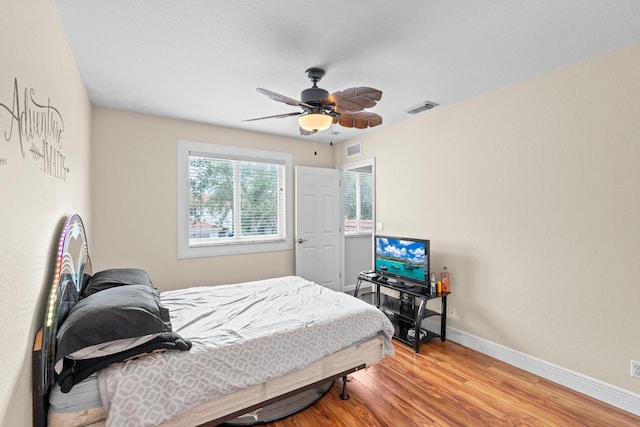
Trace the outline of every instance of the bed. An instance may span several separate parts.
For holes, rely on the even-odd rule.
[[[383,313],[352,296],[335,292],[299,277],[291,276],[236,284],[195,287],[159,293],[147,273],[136,268],[118,268],[93,273],[83,222],[77,214],[66,218],[60,234],[53,279],[49,290],[42,328],[37,332],[34,344],[33,369],[34,425],[147,426],[211,426],[226,423],[244,425],[275,420],[303,409],[321,398],[337,379],[342,378],[342,398],[348,398],[346,375],[378,362],[392,353],[393,326]]]

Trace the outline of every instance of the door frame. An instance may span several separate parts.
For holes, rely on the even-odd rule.
[[[372,217],[373,221],[372,228],[372,242],[376,231],[376,172],[375,157],[372,157],[360,160],[355,162],[347,163],[340,165],[339,168],[341,172],[341,182],[344,183],[344,171],[347,171],[364,167],[371,166],[373,178],[372,205]],[[344,203],[342,203],[341,222],[342,233],[341,246],[341,252],[342,254],[340,264],[341,287],[343,292],[353,291],[355,287],[346,284],[346,258],[345,241],[346,237],[344,231]],[[344,199],[344,185],[341,185],[341,195],[343,201]],[[373,263],[373,253],[371,253],[372,261]]]

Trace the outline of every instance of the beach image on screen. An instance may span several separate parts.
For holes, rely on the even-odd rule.
[[[420,281],[421,282],[425,280],[425,246],[424,242],[420,242],[383,237],[376,237],[376,249],[375,266],[376,270],[386,272],[390,274],[404,277],[410,280]]]

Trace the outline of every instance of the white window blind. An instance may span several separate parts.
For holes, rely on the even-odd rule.
[[[373,208],[372,204],[373,196],[373,176],[371,172],[367,171],[356,171],[344,171],[343,177],[344,207],[345,214],[344,223],[344,230],[345,234],[371,233],[373,230]]]
[[[195,246],[224,243],[229,241],[244,242],[284,239],[285,169],[283,164],[216,158],[199,155],[189,155],[189,183],[190,191],[189,246]]]
[[[196,143],[179,142],[179,157],[183,157],[182,162],[186,180],[178,186],[186,188],[186,214],[179,215],[179,257],[251,252],[291,248],[291,235],[288,216],[290,206],[291,156],[280,153],[226,146]]]

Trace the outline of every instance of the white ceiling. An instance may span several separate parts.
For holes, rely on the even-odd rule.
[[[483,0],[311,1],[262,0],[55,0],[67,37],[93,105],[195,121],[322,142],[337,142],[363,135],[370,130],[347,129],[334,124],[333,130],[302,138],[295,118],[242,122],[246,119],[298,111],[295,107],[276,102],[255,91],[258,86],[299,100],[300,91],[311,86],[304,70],[315,65],[328,71],[318,86],[332,92],[356,86],[368,86],[383,90],[382,100],[371,110],[381,115],[384,121],[378,128],[415,117],[404,111],[426,100],[439,104],[440,108],[640,40],[640,0]]]

